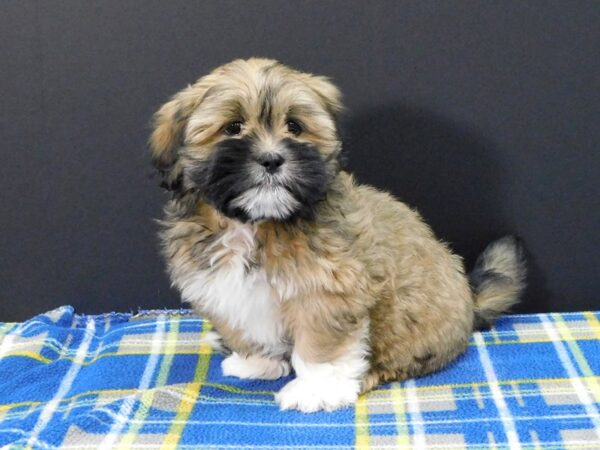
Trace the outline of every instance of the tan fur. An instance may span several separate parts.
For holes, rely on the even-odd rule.
[[[461,260],[436,238],[417,213],[388,194],[364,185],[357,185],[351,176],[336,167],[325,199],[320,203],[316,220],[285,223],[266,221],[244,225],[253,242],[246,251],[247,270],[264,270],[281,314],[289,354],[292,348],[308,361],[326,362],[341,357],[348,347],[361,338],[361,330],[368,326],[369,370],[363,381],[363,389],[368,390],[382,382],[418,376],[440,369],[464,351],[473,328],[474,300]],[[243,115],[245,131],[255,133],[267,147],[286,133],[279,126],[267,131],[256,119],[259,112],[255,99],[259,90],[270,84],[282,86],[274,103],[284,117],[286,111],[293,109],[306,125],[307,131],[299,139],[316,144],[324,158],[339,152],[340,146],[335,126],[335,116],[341,109],[340,92],[325,78],[300,73],[270,60],[252,59],[235,61],[214,71],[177,95],[156,114],[154,131],[150,143],[155,158],[172,182],[190,162],[206,158],[215,143],[223,138],[220,131],[225,124]],[[226,231],[237,225],[191,192],[169,201],[161,235],[172,283],[181,289],[190,275],[200,270],[213,273],[226,266],[237,253],[223,243]],[[230,349],[242,354],[269,353],[268,349],[242,339],[240,331],[198,306],[200,314],[208,315]]]

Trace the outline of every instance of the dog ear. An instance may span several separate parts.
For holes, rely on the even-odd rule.
[[[327,77],[315,75],[308,75],[305,81],[312,90],[319,96],[330,115],[335,119],[339,113],[343,110],[342,95],[340,91]]]
[[[183,144],[185,128],[190,117],[201,101],[204,89],[194,86],[189,86],[174,96],[153,115],[153,131],[148,142],[152,155],[153,164],[162,176],[161,186],[170,191],[180,192],[182,180],[182,168],[179,162],[179,152]]]

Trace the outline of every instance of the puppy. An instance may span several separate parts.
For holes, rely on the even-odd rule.
[[[292,367],[296,376],[275,397],[281,408],[304,411],[333,410],[353,403],[359,394],[385,382],[421,376],[439,370],[463,352],[474,329],[490,325],[497,316],[513,305],[524,287],[525,267],[519,243],[509,236],[491,244],[481,256],[469,281],[460,258],[439,241],[416,212],[384,192],[359,184],[340,167],[341,146],[335,120],[342,107],[339,90],[324,77],[299,72],[272,60],[251,58],[225,64],[178,93],[154,115],[154,129],[149,142],[155,164],[172,196],[166,207],[160,235],[171,281],[198,313],[209,319],[231,353],[221,362],[224,375],[245,378],[275,379],[289,374]]]

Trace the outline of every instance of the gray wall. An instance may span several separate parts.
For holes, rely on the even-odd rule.
[[[83,313],[179,305],[176,293],[170,290],[157,249],[156,225],[165,197],[154,180],[145,147],[150,116],[167,97],[212,68],[237,57],[268,56],[304,70],[330,75],[343,89],[348,109],[341,123],[351,166],[360,180],[387,189],[419,209],[437,232],[471,263],[487,241],[506,233],[518,233],[526,243],[531,265],[530,286],[521,311],[573,310],[600,307],[600,200],[600,2],[349,1],[176,2],[156,1],[4,1],[0,3],[0,193],[0,320],[18,320],[62,304],[72,304]]]

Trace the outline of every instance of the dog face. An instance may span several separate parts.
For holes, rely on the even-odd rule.
[[[163,185],[177,194],[196,192],[221,213],[244,222],[265,220],[286,221],[297,217],[312,218],[318,203],[326,193],[329,180],[338,172],[341,147],[337,134],[335,118],[341,107],[339,90],[325,78],[297,72],[275,61],[263,59],[235,60],[220,67],[177,94],[156,113],[150,144],[155,164],[164,177]]]

